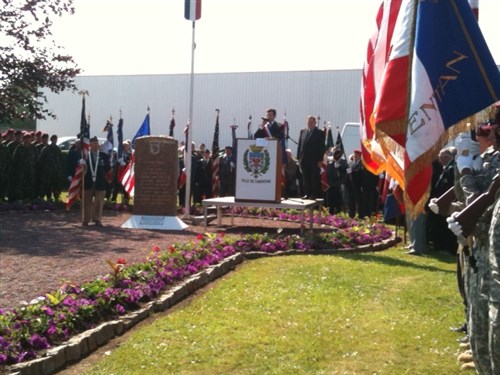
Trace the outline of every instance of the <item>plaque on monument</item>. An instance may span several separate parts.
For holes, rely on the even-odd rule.
[[[281,196],[282,155],[280,142],[276,139],[237,139],[236,178],[236,184],[235,201],[243,201],[281,202]]]
[[[133,211],[134,215],[171,216],[176,216],[177,212],[177,183],[179,171],[178,156],[178,144],[177,140],[171,138],[155,136],[145,136],[137,139],[135,145],[135,184],[134,207]]]

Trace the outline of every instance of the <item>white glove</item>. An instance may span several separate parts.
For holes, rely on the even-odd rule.
[[[457,166],[459,173],[463,173],[461,172],[465,169],[470,169],[472,170],[473,163],[473,159],[471,155],[468,156],[458,155],[456,159]]]
[[[472,141],[469,133],[461,133],[458,137],[456,144],[457,156],[460,156],[465,155],[465,156],[469,155],[469,151],[471,147]]]
[[[340,163],[339,162],[335,162],[334,166],[336,167],[334,168],[339,168],[340,167]]]
[[[120,166],[123,162],[124,164],[124,159],[123,158],[119,158],[118,161],[120,164]]]
[[[120,166],[123,166],[121,167],[126,166],[126,164],[123,160],[121,161],[120,162]]]
[[[446,219],[446,220],[448,224],[448,228],[458,237],[460,235],[462,235],[462,228],[460,224],[456,221],[456,217],[457,213],[455,212],[450,216]]]
[[[483,168],[483,161],[481,157],[479,156],[475,156],[477,157],[473,158],[472,167],[475,171],[481,171]]]
[[[431,211],[436,214],[439,214],[439,206],[436,204],[437,198],[432,198],[429,203],[428,206]]]
[[[72,176],[68,176],[67,178],[70,183],[71,183],[72,179]]]
[[[455,220],[455,215],[457,214],[456,212],[446,219],[448,223],[448,227],[456,236],[459,243],[465,246],[467,243],[466,239],[463,235],[462,233],[462,229],[461,225],[457,222]]]
[[[79,164],[82,165],[86,165],[86,160],[82,158],[82,159],[79,160]]]
[[[232,168],[236,167],[235,166],[234,162],[230,162],[231,169]]]
[[[352,172],[352,168],[347,168],[347,170],[346,170],[348,174],[351,174]]]
[[[479,142],[473,141],[471,141],[469,148],[469,155],[474,156],[479,155],[480,153],[480,147]]]

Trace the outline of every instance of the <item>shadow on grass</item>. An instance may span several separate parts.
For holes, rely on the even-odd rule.
[[[419,264],[413,261],[400,259],[393,257],[381,256],[381,253],[337,253],[336,255],[346,259],[355,260],[359,260],[367,262],[372,262],[392,266],[408,267],[425,270],[426,271],[436,272],[455,273],[455,270],[449,270],[434,266],[429,265]],[[455,257],[448,254],[435,253],[431,255],[444,263],[455,263]],[[428,257],[428,255],[424,255],[424,259]],[[408,255],[408,257],[414,257],[416,256]],[[415,258],[410,258],[416,260]]]

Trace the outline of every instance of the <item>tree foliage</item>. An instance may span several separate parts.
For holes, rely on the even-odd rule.
[[[0,122],[9,122],[15,119],[42,119],[47,116],[56,117],[50,111],[44,108],[47,99],[41,89],[49,89],[56,94],[68,89],[75,89],[74,78],[80,71],[72,57],[65,54],[62,48],[55,43],[51,30],[53,19],[67,13],[74,14],[73,0],[1,0],[0,4]]]

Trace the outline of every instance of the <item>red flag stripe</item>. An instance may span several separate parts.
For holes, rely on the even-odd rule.
[[[135,188],[135,154],[132,154],[131,160],[129,162],[125,168],[121,177],[120,180],[126,192],[132,197],[134,196]]]
[[[212,195],[213,197],[217,197],[219,192],[218,190],[219,184],[219,157],[216,157],[216,158],[212,160]]]
[[[72,179],[68,193],[68,200],[66,204],[66,208],[68,211],[71,207],[76,201],[80,196],[81,192],[81,186],[83,175],[84,168],[83,165],[79,164],[78,165],[76,169],[75,174]]]

